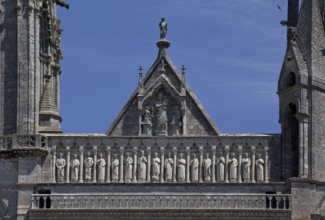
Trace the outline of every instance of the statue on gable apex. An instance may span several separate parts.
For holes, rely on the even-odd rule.
[[[160,39],[165,39],[167,34],[167,23],[165,19],[166,18],[161,18],[161,20],[159,24],[160,32]]]

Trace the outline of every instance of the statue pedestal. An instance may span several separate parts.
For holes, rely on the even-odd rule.
[[[181,123],[173,123],[171,124],[172,130],[172,136],[179,136],[181,133]]]
[[[142,135],[147,136],[152,136],[152,124],[149,122],[150,123],[144,122],[142,124]]]
[[[157,131],[156,134],[158,136],[167,136],[168,134],[168,132],[166,131]]]

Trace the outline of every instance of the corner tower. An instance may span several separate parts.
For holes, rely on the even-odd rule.
[[[60,132],[60,126],[61,118],[58,111],[59,107],[60,69],[60,61],[62,57],[60,46],[60,22],[56,17],[56,4],[68,6],[61,0],[0,0],[0,109],[0,135],[13,134],[33,134],[41,132]],[[55,106],[44,114],[40,114],[40,105],[47,82],[49,81],[48,88],[46,94],[50,92],[54,99]],[[44,77],[48,74],[52,75],[50,81]]]
[[[282,149],[283,179],[286,180],[292,177],[307,178],[320,181],[325,181],[325,161],[324,157],[325,151],[325,58],[324,3],[324,1],[316,0],[303,1],[299,9],[299,0],[288,0],[288,20],[286,23],[288,29],[287,34],[287,49],[278,84],[278,91],[280,107],[280,120],[282,131]]]

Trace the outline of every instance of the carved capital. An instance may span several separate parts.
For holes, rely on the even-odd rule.
[[[66,149],[67,155],[70,155],[70,150],[71,150],[70,146],[66,146]]]
[[[216,153],[216,145],[213,145],[211,149],[213,155],[217,154]]]
[[[137,153],[138,147],[134,146],[133,148],[133,152],[135,156]]]
[[[243,151],[242,145],[238,145],[238,153],[241,154],[242,154],[242,149]]]
[[[177,153],[177,148],[175,147],[174,146],[172,150],[174,154],[175,156]]]
[[[165,147],[161,147],[160,149],[160,153],[163,154],[165,153]]]
[[[190,147],[186,147],[186,154],[189,155],[190,155],[191,151],[191,148]]]
[[[256,147],[255,146],[251,146],[251,150],[253,156],[254,155],[256,154]]]
[[[109,146],[106,147],[107,154],[111,154],[111,147]]]
[[[84,147],[82,146],[80,146],[79,149],[80,154],[83,155],[84,153]]]
[[[199,152],[202,156],[203,153],[203,149],[204,150],[203,146],[200,146],[199,148]]]
[[[269,147],[267,146],[264,147],[265,155],[268,155],[269,153]]]
[[[146,150],[148,155],[151,154],[151,146],[147,146]]]
[[[230,154],[229,153],[230,147],[229,145],[225,145],[224,149],[226,153]]]
[[[95,145],[93,147],[94,154],[97,154],[98,147]]]
[[[57,151],[57,147],[58,146],[54,145],[52,147],[52,154],[55,155]]]
[[[124,147],[122,145],[119,149],[121,155],[123,155],[124,151]]]

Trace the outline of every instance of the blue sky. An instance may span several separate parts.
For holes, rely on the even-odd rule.
[[[281,20],[286,20],[286,0],[166,0],[162,1],[152,0],[66,0],[70,5],[70,10],[58,9],[63,31],[62,44],[63,51],[61,87],[61,114],[63,118],[62,128],[65,133],[104,133],[122,108],[136,87],[138,78],[138,68],[141,63],[146,73],[157,57],[158,49],[155,44],[159,37],[158,23],[161,17],[165,17],[168,23],[168,38],[172,44],[168,53],[179,70],[183,63],[187,69],[187,81],[190,86],[219,128],[224,133],[277,133],[281,131],[278,122],[278,98],[276,94],[277,82],[286,47],[286,29],[279,24]],[[282,9],[278,10],[278,4]]]

